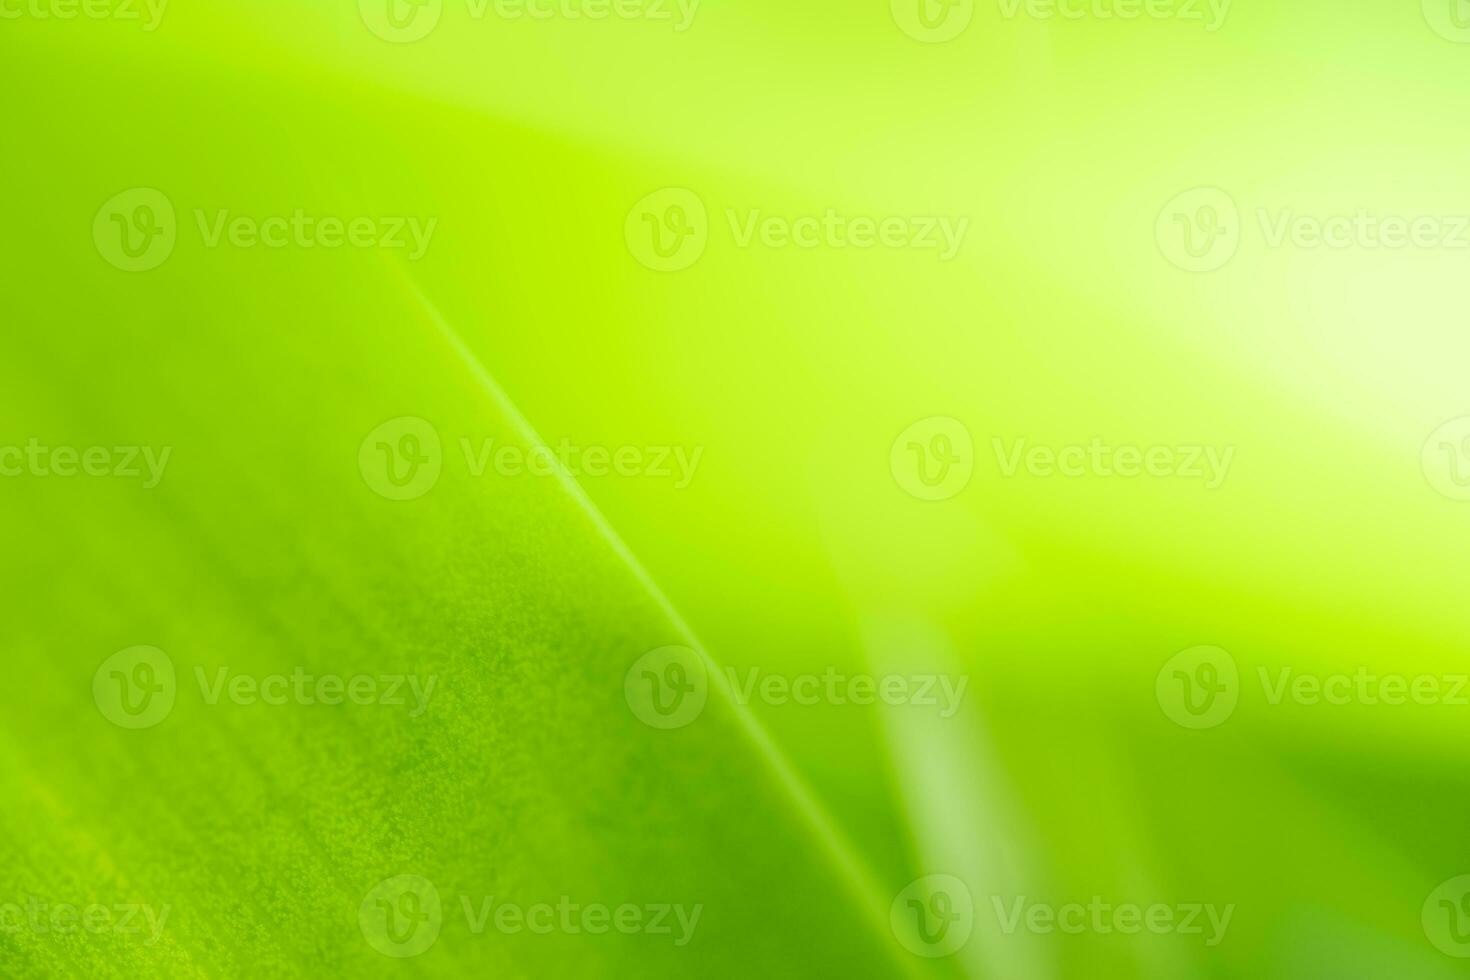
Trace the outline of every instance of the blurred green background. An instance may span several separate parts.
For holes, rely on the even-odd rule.
[[[1263,675],[1463,676],[1470,509],[1466,322],[1467,188],[1470,13],[1453,0],[1347,8],[1321,0],[1062,4],[732,0],[612,2],[599,20],[576,2],[477,5],[466,0],[258,3],[2,0],[5,318],[0,341],[0,467],[7,447],[169,447],[161,480],[10,471],[0,478],[7,683],[0,687],[0,973],[11,976],[868,976],[1048,978],[1439,978],[1467,973],[1470,779],[1462,763],[1470,705],[1272,698]],[[435,676],[438,688],[422,715],[384,705],[206,702],[195,673]],[[960,709],[734,699],[724,670],[967,679]],[[659,475],[473,475],[460,446],[680,447],[700,460],[686,486]],[[464,907],[496,902],[702,906],[693,936],[471,928]],[[1209,447],[1232,454],[1218,487],[1188,475],[1059,475],[1005,461],[1025,446]],[[1057,909],[1071,903],[1231,907],[1225,934],[1003,927],[1016,899]],[[963,220],[958,250],[741,240],[752,215],[792,219]],[[92,680],[111,655],[143,644],[165,652],[177,670],[177,702],[158,725],[133,731],[110,721]],[[415,956],[382,955],[365,923],[378,883],[404,874],[432,881],[443,903],[436,942]],[[222,214],[255,224],[297,211],[382,233],[398,217],[429,231],[423,252],[290,237],[281,248],[210,238]],[[671,731],[649,725],[624,689],[630,665],[671,644],[709,684],[703,713]],[[438,481],[414,500],[388,500],[370,466],[380,425],[407,416],[438,434]],[[1236,666],[1233,713],[1207,728],[1175,723],[1173,656],[1215,646]],[[1283,216],[1316,222],[1362,213],[1439,227],[1436,244],[1316,246],[1271,237]],[[13,912],[34,896],[49,904],[171,906],[161,936],[48,928]],[[934,875],[969,891],[958,949],[915,947],[905,889]],[[949,453],[970,479],[932,494],[914,469]],[[666,270],[639,229],[691,236]],[[1226,243],[1192,257],[1180,231]]]

